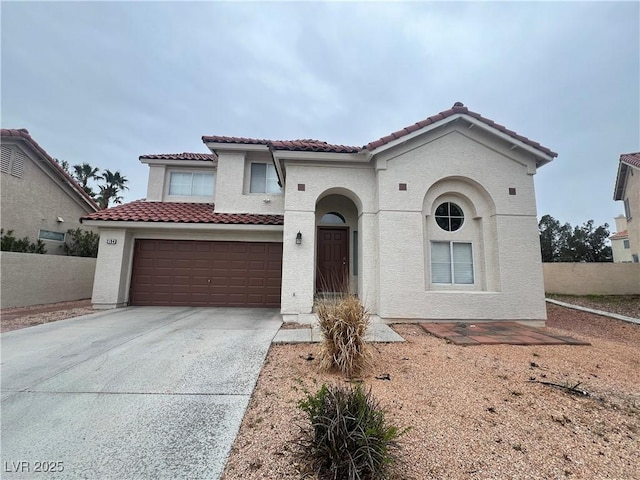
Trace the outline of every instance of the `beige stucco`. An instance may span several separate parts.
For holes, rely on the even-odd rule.
[[[36,305],[91,298],[96,262],[96,258],[89,258],[32,254],[9,252],[0,252],[1,275],[1,308],[5,308]]]
[[[281,311],[287,320],[307,318],[314,306],[318,227],[323,214],[335,211],[343,216],[349,229],[349,259],[350,289],[362,298],[370,312],[386,321],[417,320],[545,320],[546,314],[533,181],[538,162],[547,163],[551,158],[540,158],[528,148],[465,122],[454,121],[369,153],[345,154],[284,151],[272,153],[263,145],[210,144],[218,157],[217,166],[189,164],[189,168],[215,168],[216,182],[213,198],[216,213],[284,214],[284,227],[154,225],[111,222],[100,222],[102,236],[93,297],[95,304],[107,307],[127,304],[134,241],[138,238],[161,238],[254,241],[283,241],[283,262]],[[458,241],[472,243],[474,278],[472,285],[444,285],[431,282],[431,241]],[[253,194],[249,192],[251,162],[275,162],[285,187],[282,194]],[[169,172],[175,167],[186,168],[184,163],[168,161],[161,165],[151,165],[147,200],[168,201],[166,193]],[[440,202],[456,202],[465,212],[464,226],[456,232],[446,232],[437,225],[433,215]],[[358,232],[358,246],[354,249],[353,232]],[[108,237],[117,239],[116,245],[105,244]],[[302,243],[295,243],[298,231],[302,236]],[[354,261],[358,264],[357,276],[354,271]]]
[[[543,263],[545,292],[549,293],[575,295],[640,295],[640,264],[618,263]]]
[[[355,289],[371,311],[386,320],[420,319],[445,320],[495,319],[546,319],[537,226],[533,180],[535,160],[529,155],[504,145],[480,131],[470,131],[451,126],[435,134],[416,139],[381,156],[369,164],[349,167],[319,162],[289,161],[286,166],[287,180],[285,199],[284,264],[282,310],[284,314],[309,313],[313,306],[315,246],[314,221],[326,210],[321,198],[328,192],[346,197],[342,211],[334,202],[330,210],[337,211],[350,220],[349,210],[352,204],[358,205],[358,223],[348,220],[351,229],[358,228],[360,245],[359,272]],[[431,240],[470,241],[473,247],[475,281],[473,285],[444,285],[431,283],[429,249]],[[433,216],[434,209],[443,201],[454,201],[462,207],[467,217],[463,227],[456,232],[445,232],[436,225]],[[294,238],[297,231],[303,232],[304,246],[285,241]],[[305,183],[305,191],[298,191],[298,183]],[[407,191],[398,189],[401,182],[407,185]],[[516,188],[516,195],[509,195],[509,188]]]
[[[83,198],[69,186],[67,181],[62,179],[57,171],[54,171],[50,164],[19,137],[2,137],[2,149],[10,148],[13,156],[24,154],[24,171],[21,178],[5,172],[0,173],[1,209],[1,226],[4,231],[13,230],[15,238],[27,237],[33,242],[37,241],[41,229],[61,233],[66,233],[68,229],[92,230],[81,225],[80,217],[94,211]],[[64,255],[61,247],[63,242],[44,240],[48,254]]]
[[[104,309],[128,306],[135,240],[146,239],[221,241],[237,241],[282,242],[282,227],[272,226],[262,227],[258,226],[208,225],[194,224],[183,226],[169,224],[161,225],[138,222],[118,222],[102,228],[103,223],[87,221],[90,225],[101,226],[99,252],[95,272],[95,279],[91,296],[94,307]]]
[[[627,219],[627,229],[630,245],[630,254],[640,256],[640,168],[629,165],[622,196],[623,200],[628,200],[631,212],[631,217]]]

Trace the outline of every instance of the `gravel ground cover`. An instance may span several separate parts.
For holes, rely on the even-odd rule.
[[[4,309],[0,310],[0,332],[4,332],[51,322],[88,314],[96,312],[91,306],[91,302],[87,299],[78,301],[64,302],[26,307],[20,307]]]
[[[586,296],[558,295],[554,294],[547,297],[567,303],[627,316],[634,318],[640,318],[640,295],[614,295],[600,296],[592,295]]]
[[[640,326],[548,304],[548,331],[553,333],[572,336],[591,342],[592,346],[526,346],[488,345],[461,347],[429,335],[416,325],[404,324],[392,327],[408,341],[402,344],[374,344],[374,365],[361,379],[387,411],[389,420],[401,428],[410,427],[410,431],[402,438],[401,460],[394,476],[398,479],[488,479],[608,478],[621,479],[640,478],[640,458],[637,453],[640,440]],[[317,358],[318,344],[272,345],[224,473],[223,479],[287,479],[316,478],[307,468],[297,444],[304,418],[296,404],[308,392],[315,393],[323,383],[345,383],[344,376],[319,372]]]

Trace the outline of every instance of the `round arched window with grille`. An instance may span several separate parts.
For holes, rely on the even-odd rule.
[[[444,202],[438,206],[435,212],[435,220],[439,227],[446,231],[453,232],[461,228],[464,222],[464,214],[461,208],[456,204],[452,202]]]

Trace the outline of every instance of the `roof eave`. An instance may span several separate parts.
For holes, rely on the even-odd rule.
[[[246,224],[216,223],[208,222],[175,222],[153,221],[134,221],[112,220],[93,220],[81,219],[81,223],[86,226],[109,228],[144,229],[179,230],[223,230],[246,231],[254,231],[258,230],[267,231],[283,231],[284,225]]]
[[[473,125],[478,127],[511,144],[512,148],[519,148],[533,155],[537,158],[536,165],[538,167],[551,162],[558,154],[550,155],[507,134],[465,113],[456,113],[393,140],[370,151],[370,155],[373,156],[405,143],[419,136],[444,126],[461,118]]]

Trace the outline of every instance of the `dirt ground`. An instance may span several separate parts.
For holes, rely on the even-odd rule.
[[[88,299],[83,300],[25,307],[20,307],[4,309],[0,310],[0,332],[4,332],[70,318],[96,312],[91,306],[91,301]]]
[[[386,410],[389,421],[398,427],[410,429],[401,440],[400,460],[395,472],[395,479],[529,479],[568,478],[585,479],[606,478],[623,479],[640,478],[640,355],[640,326],[548,304],[548,331],[589,341],[591,346],[517,346],[503,345],[457,346],[427,334],[418,326],[405,324],[392,327],[408,341],[402,344],[374,344],[374,365],[361,379]],[[228,462],[223,479],[286,479],[317,478],[307,468],[297,443],[306,421],[297,405],[307,392],[315,393],[323,383],[347,384],[341,375],[321,372],[318,366],[319,345],[300,344],[296,345],[272,345]]]

